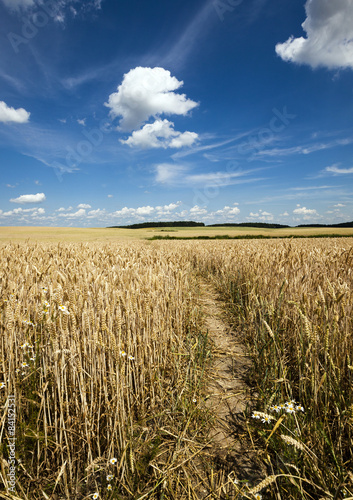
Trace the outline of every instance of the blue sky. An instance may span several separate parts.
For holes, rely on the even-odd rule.
[[[186,1],[144,0],[0,0],[0,169],[0,225],[103,227],[155,220],[195,220],[207,223],[261,221],[295,225],[306,223],[333,223],[353,220],[353,121],[353,2],[349,0],[190,0]]]

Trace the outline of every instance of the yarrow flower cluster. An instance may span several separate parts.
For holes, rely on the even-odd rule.
[[[291,414],[295,413],[296,411],[300,411],[304,412],[304,407],[301,405],[296,403],[295,400],[291,400],[291,401],[277,405],[274,405],[269,408],[271,411],[275,411],[277,413],[281,411],[284,411]]]

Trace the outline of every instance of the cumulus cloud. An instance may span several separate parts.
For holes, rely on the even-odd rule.
[[[88,212],[88,218],[94,218],[94,217],[106,215],[106,210],[104,209],[95,209],[97,210],[92,210]]]
[[[29,121],[30,113],[25,110],[26,109],[20,108],[16,109],[7,105],[4,101],[0,101],[0,122],[7,123],[7,122],[22,123],[26,123]]]
[[[199,205],[196,205],[189,209],[190,216],[191,215],[203,215],[207,213],[207,210],[198,206]]]
[[[301,208],[294,209],[293,212],[294,214],[301,215],[318,215],[317,211],[314,209],[308,209],[305,207],[299,207]]]
[[[86,126],[86,118],[82,119],[77,119],[77,123],[83,126]]]
[[[183,86],[183,81],[179,81],[168,71],[159,67],[152,68],[144,67],[136,67],[124,75],[122,84],[117,88],[117,92],[112,93],[109,97],[108,102],[104,104],[110,109],[111,118],[122,117],[119,123],[122,130],[134,130],[138,128],[151,117],[156,117],[162,114],[172,115],[173,114],[186,116],[185,115],[199,104],[187,98],[185,94],[179,94],[174,92]]]
[[[292,35],[286,42],[277,44],[275,49],[277,54],[284,60],[300,64],[307,64],[314,68],[321,66],[331,69],[342,68],[349,68],[353,69],[353,4],[352,0],[307,0],[305,7],[307,18],[301,26],[306,33],[306,37],[294,38]]]
[[[25,215],[27,214],[33,216],[31,217],[36,217],[40,215],[44,215],[46,211],[42,208],[36,208],[38,207],[34,208],[26,209],[21,208],[17,208],[13,210],[5,212],[1,212],[1,215],[6,216],[21,215]]]
[[[225,206],[224,208],[216,211],[215,214],[218,215],[226,216],[233,215],[237,215],[240,213],[240,209],[236,206],[231,207],[229,206]],[[233,205],[238,205],[238,203],[236,203]]]
[[[144,125],[140,130],[134,131],[130,137],[126,140],[119,141],[124,144],[127,144],[131,147],[139,147],[143,149],[152,148],[180,148],[186,146],[190,146],[197,140],[198,136],[196,133],[187,131],[183,133],[174,130],[174,123],[169,121],[166,119],[162,120],[158,119],[153,123]]]
[[[87,204],[82,204],[84,203],[80,204],[77,207],[77,208],[82,209],[88,209],[92,208],[91,205]]]
[[[73,218],[76,218],[81,217],[86,215],[86,210],[81,208],[75,212],[71,213],[61,213],[60,212],[59,217]]]
[[[12,199],[10,199],[10,202],[22,204],[35,203],[40,203],[46,200],[46,197],[44,193],[38,193],[36,194],[32,194],[22,195],[16,198]]]
[[[162,216],[170,214],[171,212],[175,210],[181,205],[181,201],[162,206],[156,206],[154,207],[149,205],[135,208],[124,207],[121,209],[116,211],[111,215],[118,217],[124,217],[128,216],[133,217],[139,217],[139,218],[153,214],[158,216]]]
[[[259,209],[257,213],[250,212],[248,218],[247,216],[247,220],[251,220],[254,218],[258,219],[256,220],[267,221],[272,221],[273,219],[273,214],[266,211],[264,211],[261,209]]]
[[[69,211],[73,209],[74,208],[70,206],[70,207],[67,208],[61,207],[55,211],[59,212],[62,212]]]
[[[161,206],[156,206],[155,208],[158,212],[169,213],[174,210],[178,208],[181,204],[181,201],[179,201],[175,203],[171,203],[167,205]]]

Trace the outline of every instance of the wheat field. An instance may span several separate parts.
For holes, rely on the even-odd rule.
[[[120,499],[277,498],[353,498],[352,465],[353,433],[353,312],[352,239],[335,239],[214,242],[110,242],[64,243],[37,242],[3,243],[0,256],[0,323],[1,472],[0,499],[82,499],[89,498]],[[249,439],[268,472],[261,483],[247,484],[246,477],[238,477],[237,470],[224,473],[211,456],[207,434],[213,416],[204,403],[212,358],[212,342],[204,328],[199,285],[200,278],[210,281],[222,298],[229,322],[247,347],[253,363],[247,377],[253,391],[244,419]],[[11,433],[15,430],[16,488],[11,488]],[[15,407],[15,428],[9,426],[11,411]],[[253,417],[269,414],[268,421]]]

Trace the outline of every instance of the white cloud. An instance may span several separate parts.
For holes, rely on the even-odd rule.
[[[339,208],[345,207],[345,205],[340,203],[339,203],[335,205],[334,206],[334,207]]]
[[[170,212],[176,209],[181,205],[181,201],[162,206],[145,206],[134,208],[123,207],[121,210],[116,211],[111,215],[118,217],[122,217],[127,216],[140,218],[148,215],[155,214],[158,216],[162,216],[170,214]]]
[[[169,114],[185,115],[199,104],[187,98],[185,94],[178,94],[174,92],[183,86],[183,81],[178,81],[175,77],[171,77],[171,72],[159,67],[152,68],[144,67],[136,67],[124,75],[122,84],[118,86],[118,91],[110,95],[108,101],[105,105],[111,109],[110,114],[113,118],[121,116],[120,125],[121,129],[126,130],[133,130],[138,128],[151,117],[155,117],[162,114]]]
[[[69,211],[73,209],[74,208],[70,206],[70,207],[67,208],[61,207],[55,211],[59,212],[62,212]]]
[[[39,208],[35,207],[35,208],[24,209],[20,207],[13,210],[5,212],[2,212],[1,215],[6,216],[21,215],[25,215],[27,214],[32,216],[33,217],[38,217],[36,216],[41,215],[45,214],[45,210],[43,208]]]
[[[73,218],[76,218],[81,217],[86,215],[86,210],[81,208],[82,209],[80,209],[73,213],[61,213],[60,212],[59,217]]]
[[[145,206],[143,207],[139,207],[135,210],[135,214],[140,215],[148,215],[154,212],[154,207],[150,206]]]
[[[165,164],[160,164],[155,167],[156,171],[156,182],[164,184],[172,183],[176,179],[187,169],[184,166],[164,163]]]
[[[77,207],[77,208],[82,209],[88,209],[92,208],[91,205],[87,204],[79,204]]]
[[[353,4],[352,0],[307,0],[305,7],[307,18],[301,26],[306,33],[306,37],[294,38],[292,35],[286,42],[277,44],[275,49],[277,54],[284,60],[302,64],[307,64],[314,68],[321,66],[331,69],[340,68],[353,68]]]
[[[317,211],[314,209],[308,209],[305,207],[299,207],[301,208],[294,209],[293,212],[294,214],[303,215],[318,215]]]
[[[10,199],[10,202],[22,204],[33,203],[40,203],[46,200],[46,197],[44,193],[36,193],[38,194],[34,194],[22,195],[17,198],[13,199]]]
[[[191,215],[202,215],[207,214],[207,210],[199,207],[200,206],[196,205],[189,210],[189,211]]]
[[[228,206],[223,207],[225,208],[216,211],[215,214],[218,215],[226,216],[231,215],[237,215],[240,213],[240,209],[236,206],[232,207]],[[238,203],[233,204],[236,205],[238,205]]]
[[[104,209],[95,209],[97,210],[92,210],[88,212],[89,219],[94,217],[106,215],[106,210]]]
[[[238,178],[246,175],[250,171],[226,172],[219,172],[213,172],[201,174],[196,174],[188,175],[186,179],[188,185],[197,185],[216,186],[220,187],[229,185],[234,184],[240,182],[250,182],[248,181],[237,181]],[[252,179],[253,181],[258,179]]]
[[[77,123],[83,126],[86,126],[86,118],[82,119],[77,119]]]
[[[201,186],[207,186],[220,187],[237,184],[260,181],[262,178],[242,178],[259,169],[249,170],[239,170],[235,172],[223,172],[219,171],[213,172],[190,174],[188,167],[176,164],[163,163],[165,164],[160,164],[155,167],[156,174],[155,181],[162,184],[192,187]]]
[[[0,122],[6,123],[9,122],[22,123],[26,123],[29,121],[30,113],[25,110],[26,109],[20,108],[16,109],[8,106],[4,101],[0,101]]]
[[[68,8],[74,17],[77,15],[78,11],[69,4],[75,3],[77,7],[77,0],[57,0],[54,2],[46,2],[42,0],[0,0],[4,5],[12,11],[21,10],[33,10],[34,8],[41,9],[43,3],[48,3],[47,8],[42,9],[51,13],[49,14],[56,20],[54,21],[63,22],[65,18],[65,9]],[[101,7],[102,0],[86,0],[83,4],[81,8],[82,11],[93,9],[100,9]],[[53,9],[53,4],[56,6]]]
[[[140,130],[134,131],[130,137],[126,140],[119,141],[124,144],[128,144],[130,146],[139,147],[143,149],[152,148],[180,148],[184,146],[190,146],[198,139],[198,134],[189,131],[182,133],[174,130],[174,123],[169,121],[166,119],[162,120],[158,119],[153,123],[144,125]]]
[[[113,195],[112,194],[108,194],[107,197],[109,198],[113,198]]]
[[[179,201],[175,203],[171,203],[168,205],[160,206],[156,206],[155,209],[159,212],[164,212],[169,213],[169,212],[174,210],[180,206],[181,205],[181,201]]]
[[[33,7],[35,4],[34,0],[1,0],[3,4],[7,7],[12,10],[16,10],[20,8],[24,8],[25,9],[31,7]]]
[[[250,212],[249,215],[249,217],[247,217],[247,220],[252,220],[250,219],[255,218],[259,221],[273,221],[274,217],[273,214],[270,213],[262,210],[261,208],[257,213]]]
[[[258,151],[258,152],[254,154],[255,157],[260,156],[268,156],[273,157],[290,155],[295,154],[303,154],[305,155],[324,150],[341,146],[345,146],[351,144],[353,140],[352,138],[345,138],[323,143],[315,143],[309,146],[304,146],[302,145],[289,148],[276,148]]]
[[[353,167],[349,168],[339,168],[335,165],[327,167],[323,171],[326,172],[332,173],[337,175],[348,174],[353,174]]]

